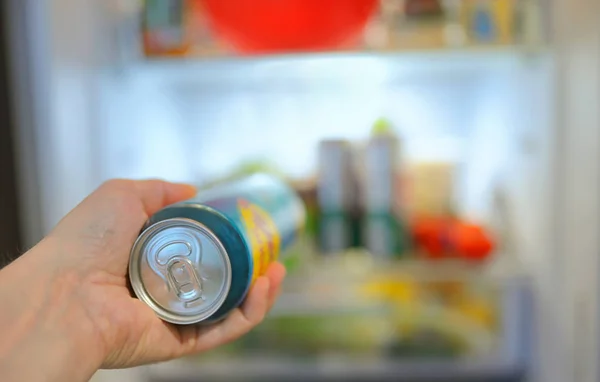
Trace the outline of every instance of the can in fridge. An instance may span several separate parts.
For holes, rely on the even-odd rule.
[[[357,191],[355,175],[352,160],[352,148],[349,142],[342,140],[332,140],[321,141],[319,147],[319,173],[317,189],[317,196],[319,212],[319,248],[324,253],[337,253],[354,246],[353,215],[357,202]]]
[[[365,212],[363,230],[363,242],[366,249],[376,255],[391,257],[401,254],[408,248],[408,236],[402,220],[402,209],[399,202],[398,179],[398,162],[400,151],[400,142],[394,135],[384,135],[371,138],[366,147],[364,162],[363,205]]]
[[[266,272],[268,266],[278,259],[280,253],[294,243],[303,228],[305,221],[305,209],[303,203],[291,188],[281,180],[264,174],[256,174],[231,182],[217,185],[201,191],[192,199],[169,206],[159,211],[150,218],[132,248],[129,265],[129,275],[132,288],[136,296],[152,308],[159,317],[165,321],[176,324],[212,323],[221,320],[241,304],[255,280]]]

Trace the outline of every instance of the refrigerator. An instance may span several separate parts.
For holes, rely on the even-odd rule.
[[[271,160],[294,178],[311,177],[317,165],[317,144],[325,139],[342,137],[354,141],[365,140],[374,121],[383,117],[392,122],[402,138],[403,155],[407,160],[450,161],[460,169],[456,182],[461,215],[483,222],[503,218],[505,255],[498,261],[506,288],[522,290],[504,301],[519,308],[505,321],[500,356],[473,363],[463,359],[448,362],[411,360],[350,364],[343,360],[324,358],[313,364],[232,362],[239,375],[222,374],[227,364],[211,368],[183,362],[121,371],[99,372],[95,380],[202,380],[202,370],[209,370],[213,379],[241,377],[286,380],[345,380],[387,377],[400,380],[468,380],[595,381],[599,379],[600,289],[600,68],[600,3],[581,0],[541,0],[536,2],[539,13],[531,41],[476,49],[459,45],[441,49],[371,50],[284,54],[272,53],[246,57],[149,57],[141,51],[140,16],[143,1],[126,0],[4,0],[13,124],[13,140],[22,240],[26,247],[34,246],[69,210],[108,178],[157,178],[202,184],[235,170],[245,160]],[[504,213],[495,209],[494,195],[502,195]]]

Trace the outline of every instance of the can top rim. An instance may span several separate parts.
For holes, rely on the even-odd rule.
[[[193,324],[206,320],[217,311],[225,301],[231,287],[232,275],[231,263],[226,250],[221,242],[218,238],[212,231],[202,224],[194,220],[186,218],[170,218],[155,223],[146,228],[138,237],[132,247],[129,264],[129,276],[132,288],[137,298],[149,305],[162,320],[175,324]],[[166,308],[157,302],[150,294],[143,284],[141,276],[141,260],[147,242],[153,237],[166,229],[175,227],[185,228],[202,234],[214,244],[225,265],[225,272],[224,286],[209,308],[198,313],[194,314],[186,314],[176,313]]]

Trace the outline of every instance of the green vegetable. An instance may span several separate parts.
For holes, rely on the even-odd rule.
[[[395,131],[393,126],[391,122],[388,120],[384,118],[379,118],[374,124],[372,128],[371,133],[372,136],[391,135],[395,135]]]
[[[282,262],[287,271],[288,274],[292,273],[301,266],[301,258],[302,254],[298,252],[290,252],[282,261]]]
[[[213,180],[202,185],[202,189],[225,182],[234,180],[239,178],[257,173],[266,173],[283,179],[287,179],[285,173],[275,166],[272,162],[267,160],[256,159],[254,160],[247,160],[242,162],[232,171],[226,176]]]
[[[260,172],[267,173],[277,176],[284,176],[284,173],[280,170],[271,162],[266,160],[252,160],[246,161],[239,165],[236,170],[233,171],[232,176],[240,176],[249,175]]]

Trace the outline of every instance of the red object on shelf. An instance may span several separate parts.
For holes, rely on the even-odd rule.
[[[427,254],[428,258],[435,259],[445,258],[447,250],[445,243],[442,239],[442,235],[450,223],[450,221],[446,219],[436,218],[421,218],[413,223],[413,234],[416,244],[423,249],[424,249]]]
[[[481,261],[486,259],[494,249],[494,243],[486,231],[480,226],[460,221],[455,219],[439,217],[422,217],[414,221],[412,229],[415,242],[418,246],[426,252],[428,258],[433,259],[440,259],[452,256],[468,260]]]
[[[493,249],[493,243],[482,227],[476,225],[465,223],[458,223],[451,225],[449,233],[450,240],[453,244],[454,249],[462,258],[470,260],[485,260]]]
[[[265,53],[326,50],[339,48],[349,42],[357,39],[363,31],[367,23],[376,10],[379,0],[196,0],[201,2],[210,27],[216,35],[227,41],[242,53]]]

